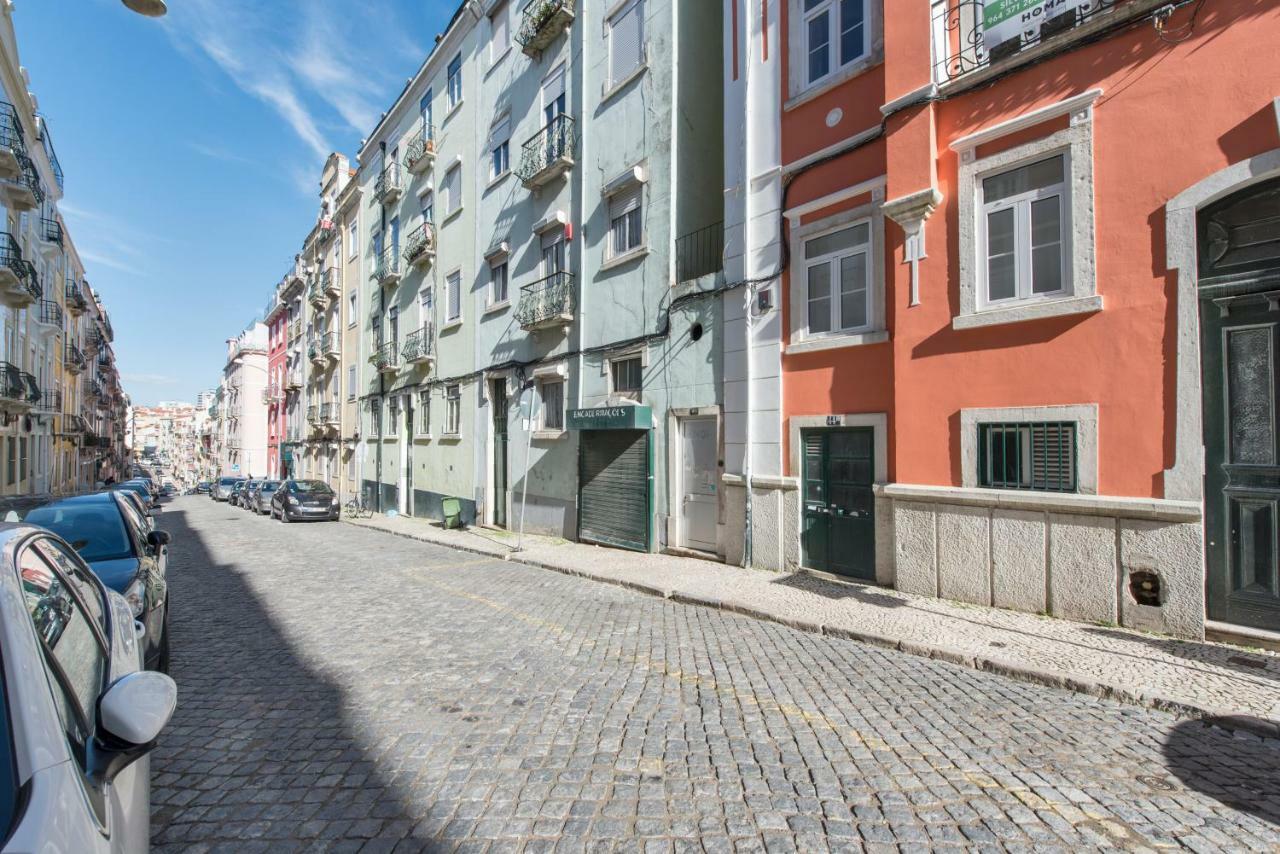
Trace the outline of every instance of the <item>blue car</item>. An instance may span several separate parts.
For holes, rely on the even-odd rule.
[[[76,550],[104,585],[124,596],[136,621],[144,627],[143,660],[145,668],[167,672],[169,664],[168,606],[166,575],[169,533],[150,529],[132,501],[117,492],[102,492],[52,501],[27,511],[24,521],[47,529],[59,535]]]

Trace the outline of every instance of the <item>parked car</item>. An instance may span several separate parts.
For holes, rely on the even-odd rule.
[[[134,618],[145,630],[143,642],[144,666],[149,669],[169,670],[168,600],[166,579],[169,533],[150,528],[129,500],[117,492],[102,492],[51,501],[26,512],[23,522],[51,530],[70,544],[105,585],[125,597]]]
[[[281,484],[280,480],[264,480],[257,482],[257,487],[249,500],[248,508],[257,514],[264,514],[270,512],[272,495],[277,491]]]
[[[154,530],[156,526],[155,523],[155,518],[151,509],[145,503],[144,499],[137,493],[133,491],[121,489],[115,491],[133,504],[135,510],[143,517],[143,521],[148,525],[147,530]]]
[[[110,487],[114,490],[127,490],[136,493],[149,509],[154,508],[158,506],[158,499],[146,486],[144,482],[136,480],[132,480]]]
[[[256,495],[261,483],[259,480],[250,479],[245,483],[240,495],[237,504],[243,509],[250,509],[256,500]]]
[[[135,626],[125,599],[102,584],[67,543],[50,532],[25,524],[0,524],[0,608],[6,616],[0,623],[0,792],[0,835],[5,851],[126,852],[147,850],[150,832],[150,751],[174,711],[177,693],[173,681],[164,674],[141,670]]]
[[[233,506],[242,506],[244,491],[248,482],[246,479],[241,479],[233,488],[227,503]]]
[[[335,492],[325,482],[314,480],[300,480],[290,479],[285,481],[275,491],[271,499],[271,516],[280,518],[284,522],[290,522],[306,519],[336,521],[339,517],[339,501]]]
[[[194,490],[196,494],[209,494],[213,487],[213,483],[208,481],[202,481],[197,483]]]
[[[214,501],[229,501],[232,491],[236,485],[245,479],[232,476],[220,477],[211,490],[211,496]]]

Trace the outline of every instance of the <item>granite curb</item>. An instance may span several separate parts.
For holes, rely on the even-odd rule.
[[[770,622],[808,633],[855,641],[1027,682],[1133,705],[1156,709],[1182,717],[1201,720],[1207,725],[1269,739],[1280,739],[1280,719],[1258,717],[1175,699],[1147,689],[1135,689],[1055,669],[1039,668],[1020,662],[974,654],[942,644],[925,642],[866,631],[828,626],[816,621],[782,615],[741,602],[724,600],[708,595],[671,589],[645,581],[618,578],[577,567],[569,567],[526,555],[506,547],[485,548],[478,545],[445,541],[357,520],[341,519],[344,523],[395,536],[610,584],[682,604],[713,608],[757,620]]]

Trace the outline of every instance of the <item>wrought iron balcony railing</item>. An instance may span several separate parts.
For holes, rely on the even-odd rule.
[[[14,157],[17,164],[17,175],[7,187],[7,193],[11,206],[20,210],[35,210],[45,201],[45,190],[34,162],[24,153],[15,153]]]
[[[319,275],[319,279],[321,287],[326,294],[331,297],[338,297],[341,291],[341,283],[338,274],[338,270],[333,267],[327,267]]]
[[[521,161],[516,173],[527,188],[542,186],[571,167],[576,156],[578,136],[574,119],[565,113],[554,118],[541,130],[523,144]]]
[[[574,0],[532,0],[524,7],[521,23],[515,39],[521,46],[524,53],[535,59],[555,40],[574,19]]]
[[[14,153],[26,153],[25,136],[21,121],[14,106],[8,102],[0,101],[0,152],[11,158]],[[17,166],[16,161],[10,161],[12,170],[16,173]]]
[[[370,363],[379,371],[395,372],[399,367],[399,348],[395,342],[388,342],[383,344],[376,346],[369,359]]]
[[[319,408],[314,405],[307,407],[305,418],[307,422],[313,425],[317,423],[319,418]]]
[[[39,311],[37,317],[39,323],[58,330],[62,330],[64,319],[63,308],[55,300],[41,299],[39,302]]]
[[[61,247],[63,246],[63,232],[62,225],[56,218],[42,217],[40,221],[40,232],[42,240],[47,243]]]
[[[338,405],[332,402],[327,402],[320,405],[319,419],[322,424],[328,426],[336,426],[339,419],[339,414]]]
[[[64,291],[64,298],[69,312],[74,315],[78,315],[84,312],[88,306],[86,295],[80,282],[73,278],[69,277],[65,280]]]
[[[718,222],[678,238],[675,245],[676,259],[677,282],[690,281],[723,269],[724,237],[723,222]]]
[[[403,189],[399,163],[393,162],[385,167],[376,180],[373,195],[376,202],[385,204],[393,201],[400,196]]]
[[[34,266],[24,257],[18,242],[9,232],[0,232],[0,295],[6,303],[18,307],[25,306],[42,295]]]
[[[302,322],[300,318],[292,321],[288,324],[288,336],[291,343],[299,338],[302,333]]]
[[[67,341],[64,348],[64,364],[67,370],[75,374],[79,374],[85,370],[87,366],[87,361],[83,353],[77,344],[72,341]]]
[[[14,365],[8,362],[0,362],[0,403],[10,406],[15,405],[20,405],[24,406],[28,404],[29,390],[25,381],[24,372]]]
[[[60,191],[64,189],[64,174],[54,147],[47,119],[44,115],[37,113],[36,116],[38,136],[43,146],[57,185]]]
[[[401,350],[401,354],[405,362],[411,364],[427,363],[433,359],[434,336],[432,324],[428,324],[407,334]]]
[[[425,123],[407,144],[404,165],[409,172],[416,175],[424,173],[434,162],[436,146],[434,136],[434,126]]]
[[[63,404],[63,391],[60,389],[51,389],[43,391],[37,409],[44,412],[60,412]]]
[[[327,305],[328,298],[325,293],[319,277],[314,275],[310,280],[308,291],[308,300],[315,308],[322,309]]]
[[[393,284],[400,280],[401,273],[400,257],[394,246],[385,247],[375,261],[373,276],[380,284]]]
[[[520,301],[516,309],[516,319],[525,330],[532,330],[572,323],[575,309],[575,280],[573,275],[567,272],[559,272],[521,288]]]
[[[407,237],[402,255],[404,260],[411,265],[418,266],[428,266],[435,255],[436,247],[436,238],[434,226],[431,222],[423,222],[419,227],[411,232]]]

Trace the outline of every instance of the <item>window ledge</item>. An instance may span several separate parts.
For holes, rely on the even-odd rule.
[[[503,183],[513,174],[512,170],[508,169],[490,179],[485,188],[486,193]]]
[[[806,103],[828,92],[843,83],[861,74],[883,62],[883,54],[879,51],[873,51],[867,56],[832,74],[826,79],[802,89],[785,101],[782,108],[784,112],[789,111]]]
[[[414,436],[413,441],[416,443],[430,442],[433,438],[431,434],[418,434]]]
[[[867,332],[824,336],[811,338],[787,345],[784,351],[788,354],[797,354],[866,345],[872,345],[886,342],[890,340],[889,330],[877,330]]]
[[[441,435],[440,440],[441,442],[454,443],[460,443],[462,439],[461,433],[446,433]]]
[[[497,57],[493,58],[485,72],[486,78],[492,74],[503,62],[511,52],[512,48],[510,42]]]
[[[440,332],[446,332],[462,326],[463,321],[461,317],[447,322],[441,325],[439,329]]]
[[[483,313],[487,315],[490,314],[501,312],[509,308],[511,304],[509,300],[502,300],[504,301],[488,304],[485,308]]]
[[[961,330],[1008,324],[1070,315],[1094,313],[1103,310],[1103,297],[1099,295],[1083,296],[1032,302],[1023,304],[984,310],[971,314],[963,314],[953,318],[952,329]]]
[[[568,436],[567,431],[563,430],[538,430],[533,432],[531,439],[537,441],[552,441],[559,440]]]
[[[615,82],[603,91],[600,102],[602,106],[608,102],[635,80],[647,72],[648,66],[647,58],[619,81]],[[647,56],[647,44],[644,49],[644,55]]]
[[[441,121],[441,125],[448,122],[462,107],[465,101],[465,97],[460,97],[458,101],[451,107],[449,109]]]
[[[598,272],[604,272],[622,266],[647,255],[650,251],[648,244],[643,244],[624,253],[608,259],[599,266]]]
[[[441,226],[448,224],[462,213],[464,207],[461,203],[457,208],[445,215],[441,222]]]

